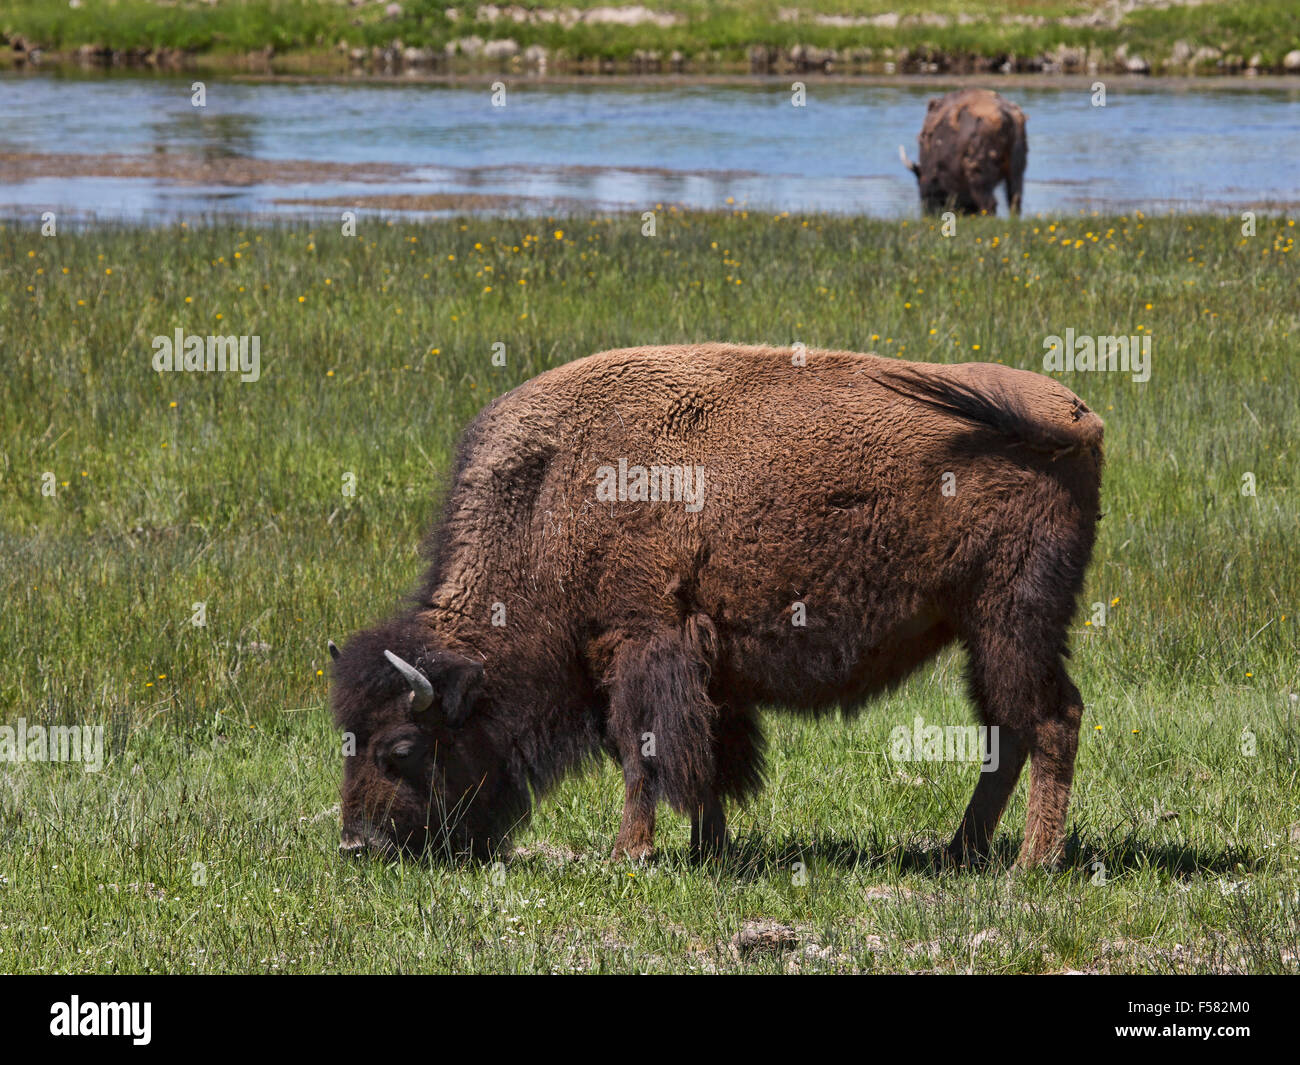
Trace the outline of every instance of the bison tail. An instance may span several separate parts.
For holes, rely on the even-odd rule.
[[[945,373],[930,375],[900,366],[875,376],[876,382],[896,393],[1037,450],[1059,455],[1088,450],[1100,457],[1103,438],[1104,423],[1078,396],[1051,380],[1030,372],[996,368],[1001,372],[978,384],[960,378],[953,367],[944,367]],[[1008,378],[1022,375],[1037,386],[1031,390],[1010,389]]]

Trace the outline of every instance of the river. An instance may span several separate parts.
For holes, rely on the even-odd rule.
[[[32,218],[48,208],[88,220],[163,221],[230,213],[259,215],[334,214],[345,204],[421,213],[641,210],[661,202],[701,208],[737,206],[766,211],[821,211],[895,217],[918,213],[915,181],[897,161],[900,143],[913,155],[927,100],[944,88],[914,81],[885,84],[808,81],[805,106],[793,107],[790,79],[702,82],[674,80],[509,81],[495,107],[491,83],[365,83],[207,78],[202,108],[193,104],[195,76],[40,74],[0,74],[0,215]],[[1030,143],[1025,200],[1026,212],[1239,210],[1246,208],[1294,208],[1300,200],[1300,88],[1230,88],[1206,81],[1175,87],[1122,78],[1108,81],[1105,106],[1095,106],[1092,87],[990,82],[1025,109]]]

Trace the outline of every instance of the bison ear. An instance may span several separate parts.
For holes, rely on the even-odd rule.
[[[943,97],[934,97],[929,100],[927,108],[927,113],[934,110],[942,103]]]
[[[462,723],[473,709],[481,690],[484,672],[482,664],[457,654],[448,652],[439,655],[434,680],[441,689],[441,700],[444,718],[447,724],[454,727]]]

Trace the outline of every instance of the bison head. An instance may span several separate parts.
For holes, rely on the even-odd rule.
[[[923,213],[935,214],[945,210],[952,209],[966,213],[978,213],[978,204],[966,193],[963,179],[953,168],[943,165],[943,161],[934,161],[923,155],[923,163],[919,164],[910,160],[904,148],[900,144],[899,151],[901,162],[916,176]]]
[[[342,852],[347,855],[441,854],[486,856],[504,834],[500,824],[513,807],[504,794],[502,763],[485,723],[475,720],[484,680],[483,665],[459,653],[438,646],[431,630],[411,617],[354,636],[341,652],[331,643],[334,660],[332,702],[335,724],[343,731],[344,772],[341,792]]]

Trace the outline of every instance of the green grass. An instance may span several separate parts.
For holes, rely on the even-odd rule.
[[[102,229],[42,238],[35,229],[0,227],[0,722],[103,724],[109,756],[99,774],[69,764],[0,764],[0,971],[772,970],[788,967],[898,971],[1294,971],[1300,946],[1298,736],[1300,561],[1295,224],[1262,217],[1252,238],[1230,217],[1071,217],[963,220],[951,239],[930,223],[662,211],[652,239],[634,218],[362,223],[356,238],[335,227]],[[733,822],[739,846],[730,863],[700,869],[685,862],[686,824],[664,815],[660,859],[646,868],[609,862],[622,785],[612,764],[566,783],[543,803],[504,869],[343,863],[335,856],[340,756],[325,708],[325,645],[387,612],[421,572],[416,550],[458,430],[488,399],[553,365],[611,346],[715,339],[852,348],[939,362],[986,358],[1038,370],[1047,334],[1152,333],[1151,381],[1104,373],[1064,377],[1107,421],[1106,513],[1083,601],[1110,605],[1105,627],[1076,623],[1072,671],[1088,706],[1064,873],[1008,874],[1024,815],[1023,784],[1003,825],[992,870],[942,875],[928,867],[931,848],[953,831],[975,779],[971,765],[891,762],[888,731],[918,715],[939,723],[968,720],[956,651],[859,718],[812,723],[773,715],[770,784]],[[178,328],[261,336],[261,381],[152,372],[150,338]],[[727,944],[748,921],[794,928],[797,952],[735,957]],[[506,343],[507,366],[492,367],[493,343]],[[196,602],[206,603],[206,627],[190,624]]]
[[[485,40],[511,38],[522,47],[545,46],[557,61],[627,60],[637,52],[682,53],[703,70],[743,65],[750,45],[787,49],[796,44],[847,51],[872,48],[877,62],[894,58],[897,50],[960,62],[975,58],[1034,57],[1063,45],[1095,49],[1105,65],[1122,42],[1158,67],[1172,55],[1175,41],[1215,48],[1244,60],[1259,53],[1264,69],[1278,70],[1285,53],[1300,46],[1300,11],[1292,0],[1252,0],[1140,10],[1128,14],[1116,25],[1084,25],[1068,21],[1109,6],[1099,0],[1021,0],[1013,4],[983,0],[873,0],[850,3],[837,0],[658,0],[643,6],[678,17],[673,25],[519,23],[507,17],[481,18],[479,4],[450,4],[437,0],[403,0],[401,15],[389,16],[382,2],[355,7],[327,0],[181,0],[163,5],[153,0],[87,0],[78,8],[42,0],[4,0],[0,5],[0,31],[54,51],[69,52],[85,45],[140,52],[161,48],[177,49],[218,61],[272,47],[282,57],[314,57],[323,62],[341,44],[347,47],[387,47],[396,38],[405,46],[442,50],[450,42],[475,35]],[[817,15],[872,16],[886,14],[943,16],[945,25],[830,25],[816,22]],[[523,5],[533,9],[568,9],[610,5],[593,0],[543,0]],[[779,17],[788,7],[802,12],[798,23]],[[446,18],[448,6],[461,10],[457,21]]]

